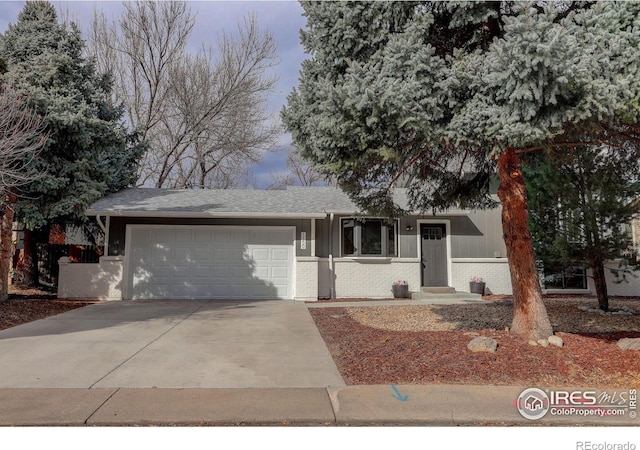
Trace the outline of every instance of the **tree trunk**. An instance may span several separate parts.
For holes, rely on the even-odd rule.
[[[608,311],[609,309],[608,295],[605,274],[604,260],[599,254],[590,259],[590,264],[593,274],[596,293],[598,300],[599,308],[604,311]]]
[[[0,301],[6,301],[8,298],[8,293],[9,283],[8,283],[13,247],[12,230],[14,214],[14,210],[10,204],[6,203],[1,207],[0,214],[2,214],[0,225]]]
[[[509,148],[498,157],[498,172],[500,179],[500,185],[498,193],[502,206],[502,223],[513,290],[514,312],[511,331],[527,339],[539,340],[551,336],[553,332],[542,298],[529,224],[529,217],[527,204],[526,187],[519,157],[513,148]]]

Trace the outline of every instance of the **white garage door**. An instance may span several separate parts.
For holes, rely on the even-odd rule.
[[[293,299],[293,262],[295,227],[269,227],[183,226],[134,226],[128,226],[127,253],[128,260],[127,297],[133,299]]]

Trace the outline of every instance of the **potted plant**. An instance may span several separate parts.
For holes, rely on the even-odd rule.
[[[484,295],[486,283],[484,281],[482,277],[475,276],[471,278],[470,283],[470,292],[479,294]]]
[[[392,289],[394,298],[408,298],[409,296],[408,283],[404,280],[397,280],[392,283]]]

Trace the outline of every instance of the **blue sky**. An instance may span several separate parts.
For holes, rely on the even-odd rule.
[[[237,22],[250,13],[254,13],[262,29],[269,30],[276,40],[280,62],[274,69],[274,73],[279,77],[275,91],[269,96],[269,106],[275,117],[279,122],[279,113],[286,101],[286,97],[297,84],[301,63],[306,57],[299,41],[299,30],[305,26],[305,19],[302,15],[302,9],[297,1],[202,1],[188,1],[191,11],[196,13],[196,21],[189,45],[194,52],[200,48],[202,42],[213,43],[219,31],[235,32]],[[117,17],[122,9],[122,1],[77,1],[51,0],[62,16],[68,15],[84,32],[90,25],[94,8],[102,9],[108,17]],[[255,168],[255,176],[258,187],[264,188],[272,182],[271,174],[285,171],[285,153],[266,153],[261,164]],[[18,15],[24,5],[25,1],[0,1],[0,33],[5,31],[9,23],[15,23]],[[291,140],[289,135],[283,133],[278,146],[288,146]]]

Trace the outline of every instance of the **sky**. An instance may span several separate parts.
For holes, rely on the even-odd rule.
[[[223,30],[232,33],[236,31],[238,21],[250,13],[255,14],[260,28],[269,31],[276,41],[280,63],[273,69],[278,78],[277,86],[268,100],[274,119],[280,122],[279,113],[286,102],[286,97],[297,84],[301,65],[306,56],[299,40],[299,30],[304,28],[306,22],[302,14],[302,8],[297,1],[284,0],[278,1],[215,1],[191,1],[187,2],[197,19],[189,43],[189,49],[196,52],[203,42],[213,44],[218,34]],[[90,0],[80,1],[50,0],[56,7],[62,18],[67,16],[78,25],[84,33],[89,28],[93,14],[94,8],[102,9],[109,19],[118,17],[122,9],[122,1],[104,1]],[[267,152],[261,163],[255,167],[254,172],[257,187],[262,188],[267,187],[273,181],[272,174],[285,173],[286,152]],[[0,33],[4,32],[9,24],[17,22],[17,17],[24,5],[25,1],[0,1]],[[284,132],[278,142],[277,147],[285,147],[291,144],[291,136]]]

